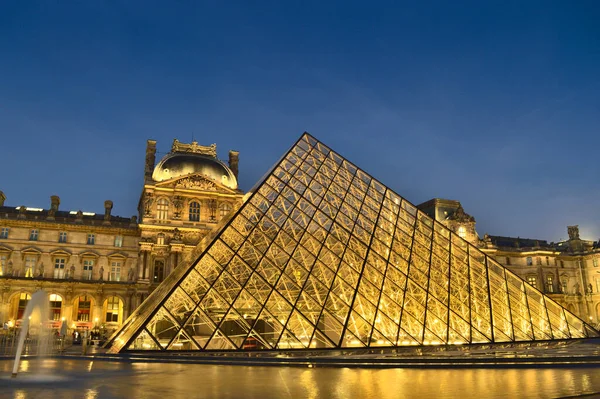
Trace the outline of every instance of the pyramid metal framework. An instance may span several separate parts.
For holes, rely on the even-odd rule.
[[[236,350],[385,347],[529,341],[591,337],[599,334],[577,317],[404,199],[311,136],[306,132],[251,192],[247,201],[207,242],[205,251],[187,267],[179,266],[132,315],[113,337],[111,353],[127,350]]]

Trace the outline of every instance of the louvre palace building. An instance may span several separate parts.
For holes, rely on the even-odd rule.
[[[57,329],[64,320],[72,330],[97,330],[105,336],[123,326],[114,343],[117,347],[170,349],[283,347],[284,338],[289,346],[330,347],[345,341],[367,346],[374,342],[399,345],[400,339],[421,344],[438,340],[449,342],[477,342],[482,336],[529,337],[528,327],[500,327],[460,312],[461,293],[453,293],[454,277],[436,276],[432,267],[437,260],[451,257],[445,271],[453,268],[455,253],[465,248],[468,314],[477,312],[479,298],[485,298],[488,314],[517,297],[512,288],[520,281],[528,301],[525,307],[506,306],[507,319],[516,325],[517,312],[526,312],[532,326],[551,325],[553,333],[541,333],[531,326],[532,336],[560,337],[563,330],[553,318],[554,302],[590,325],[597,325],[600,312],[600,242],[579,237],[578,226],[567,226],[569,239],[561,242],[489,235],[478,236],[475,218],[466,213],[459,201],[436,198],[413,207],[368,176],[362,177],[355,194],[329,195],[338,187],[349,192],[361,171],[352,166],[342,167],[346,161],[308,137],[305,144],[316,149],[298,151],[296,163],[307,162],[307,169],[285,180],[285,158],[259,186],[258,192],[245,195],[238,187],[238,151],[229,151],[228,163],[218,160],[216,146],[174,141],[170,152],[156,163],[156,142],[148,139],[137,216],[125,217],[112,215],[113,202],[105,201],[103,214],[61,209],[59,196],[51,195],[49,207],[9,204],[18,193],[0,193],[0,320],[4,333],[18,327],[32,293],[43,288],[50,296],[48,324]],[[270,200],[270,195],[301,178],[314,179],[293,194],[307,209],[292,210],[293,200]],[[396,253],[392,243],[400,230],[402,213],[416,226],[423,222],[423,233],[413,226]],[[505,298],[476,290],[479,269],[488,287],[506,285]],[[372,196],[374,213],[361,222],[361,214]],[[325,173],[328,158],[337,169],[329,183]],[[421,245],[428,270],[418,272]],[[127,327],[122,324],[134,311],[139,317]],[[471,324],[471,333],[460,333],[463,320]],[[534,324],[535,313],[545,313],[546,319]],[[392,292],[406,292],[403,301],[393,298]],[[273,271],[258,272],[267,261]],[[388,290],[386,284],[392,273],[396,275]],[[436,332],[436,325],[446,325],[444,332]],[[223,271],[226,265],[239,274]],[[305,227],[300,220],[310,214]],[[236,342],[234,334],[246,337]],[[396,220],[384,215],[389,210]],[[572,330],[573,323],[562,317]],[[289,216],[281,210],[289,206]],[[299,303],[306,292],[306,303]],[[352,270],[358,262],[363,268]]]

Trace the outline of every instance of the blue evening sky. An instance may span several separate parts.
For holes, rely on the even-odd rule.
[[[240,186],[247,191],[304,131],[308,131],[415,204],[437,197],[461,200],[466,211],[476,217],[478,234],[510,235],[554,241],[567,237],[566,225],[579,224],[583,238],[598,240],[600,233],[599,125],[600,116],[600,1],[431,1],[427,2],[307,1],[238,2],[232,1],[42,1],[0,1],[0,188],[7,196],[6,204],[48,208],[50,194],[61,196],[61,209],[102,212],[105,198],[115,201],[114,215],[135,215],[142,184],[146,138],[157,139],[159,151],[167,153],[174,137],[187,143],[194,137],[202,144],[217,143],[220,157],[226,160],[228,149],[240,150]]]

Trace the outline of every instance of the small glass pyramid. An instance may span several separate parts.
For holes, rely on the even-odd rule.
[[[593,328],[445,227],[424,214],[407,201],[311,136],[305,133],[251,192],[244,205],[205,242],[206,248],[198,258],[187,267],[178,267],[131,316],[113,338],[111,352],[126,350],[181,350],[192,351],[383,347],[529,341],[591,337],[599,335]]]

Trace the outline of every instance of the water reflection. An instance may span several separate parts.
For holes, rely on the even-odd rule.
[[[182,397],[233,398],[359,398],[376,399],[419,398],[458,398],[462,399],[479,398],[543,398],[582,395],[600,391],[600,368],[504,369],[362,369],[260,367],[142,363],[130,364],[126,363],[59,359],[28,360],[28,370],[20,375],[16,382],[9,379],[11,363],[7,361],[0,361],[0,396],[22,399],[39,398],[83,398],[87,399],[145,397],[159,398]],[[48,386],[35,381],[35,375],[61,375],[67,379]]]

